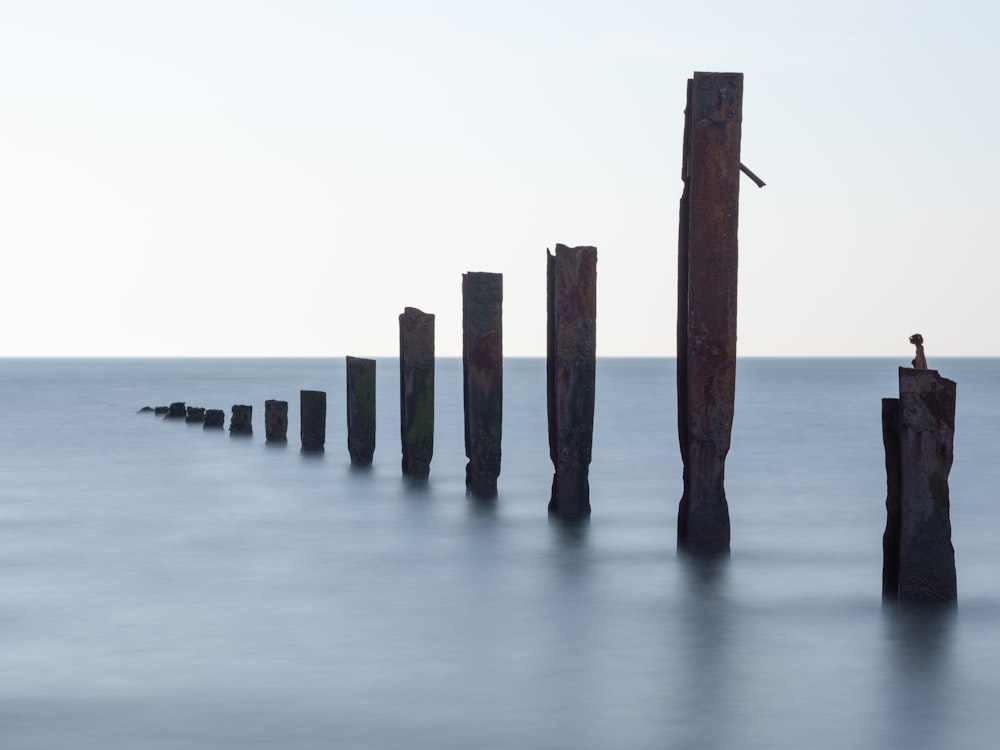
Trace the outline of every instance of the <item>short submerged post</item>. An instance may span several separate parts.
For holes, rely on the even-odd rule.
[[[252,405],[233,405],[232,408],[229,431],[231,436],[238,435],[252,435]]]
[[[205,414],[203,429],[224,429],[225,415],[223,409],[206,409]]]
[[[434,315],[425,313],[416,308],[406,307],[399,317],[400,335],[400,402],[402,457],[402,472],[407,475],[427,478],[433,454],[434,420]]]
[[[194,407],[188,406],[186,409],[186,413],[185,422],[190,424],[197,423],[203,423],[205,420],[206,409],[202,407]]]
[[[503,276],[498,273],[468,272],[462,276],[463,306],[463,384],[465,427],[465,452],[469,460],[466,469],[466,487],[468,492],[478,497],[493,497],[497,495],[497,481],[501,467],[502,408],[503,388],[502,315]]]
[[[887,521],[883,541],[883,599],[888,602],[897,601],[901,604],[954,604],[957,600],[957,579],[951,535],[949,477],[953,459],[953,444],[957,387],[955,382],[942,377],[937,370],[900,367],[899,372],[899,399],[883,399],[883,440],[886,454],[887,490]]]
[[[684,187],[680,205],[678,269],[677,370],[679,443],[683,464],[683,494],[679,506],[677,531],[678,549],[695,554],[728,554],[730,549],[730,521],[724,484],[725,462],[730,446],[735,397],[737,295],[737,253],[743,77],[741,73],[696,73],[688,82],[682,173]]]
[[[265,434],[266,442],[273,443],[287,443],[288,409],[288,402],[283,400],[270,399],[265,401]]]
[[[376,442],[376,360],[346,356],[346,411],[349,454],[353,465],[367,465],[372,463]]]
[[[547,255],[547,400],[550,457],[555,467],[548,512],[565,520],[580,520],[590,515],[589,470],[592,454],[596,368],[596,273],[597,251],[594,247],[568,247],[557,243],[555,253]]]
[[[308,453],[322,453],[325,449],[325,433],[327,400],[325,391],[303,390],[300,393],[300,428],[301,452]]]
[[[186,418],[186,406],[184,402],[172,402],[169,406],[164,416],[165,419],[175,419]]]

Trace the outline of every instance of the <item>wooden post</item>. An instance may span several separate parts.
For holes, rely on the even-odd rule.
[[[406,307],[399,318],[400,332],[400,399],[402,458],[402,472],[407,475],[419,477],[428,476],[433,453],[434,421],[434,315],[425,313],[415,308]]]
[[[937,370],[900,368],[896,426],[898,438],[894,441],[884,438],[888,487],[887,524],[884,538],[883,597],[890,601],[897,597],[900,604],[954,604],[957,600],[957,580],[953,548],[951,539],[949,477],[953,459],[956,394],[956,382],[941,377]],[[891,406],[889,414],[883,401],[883,433],[892,431]],[[893,591],[893,571],[898,587]],[[898,509],[893,497],[898,492]],[[890,455],[897,449],[899,457]]]
[[[887,521],[883,537],[883,578],[882,597],[887,602],[898,601],[899,577],[900,520],[901,507],[900,424],[899,398],[882,398],[882,429],[887,481],[886,507]]]
[[[205,412],[205,417],[203,427],[205,429],[223,429],[224,427],[225,418],[224,411],[220,409],[207,409]]]
[[[493,497],[497,495],[497,481],[501,467],[502,408],[503,388],[502,316],[503,276],[498,273],[479,273],[469,272],[462,276],[463,306],[463,386],[465,426],[465,452],[469,460],[466,469],[466,487],[468,492],[478,497]]]
[[[555,253],[547,254],[547,398],[550,457],[555,467],[548,512],[565,520],[578,520],[590,516],[589,473],[592,451],[596,369],[596,273],[597,251],[594,247],[568,247],[557,243]]]
[[[232,408],[229,431],[231,436],[238,435],[252,435],[252,405],[233,405]]]
[[[734,410],[736,353],[738,224],[743,76],[739,73],[696,73],[688,83],[682,170],[684,189],[680,204],[677,340],[678,425],[684,488],[678,514],[678,548],[696,554],[728,554],[730,547],[730,521],[724,485],[725,460],[729,449]]]
[[[346,411],[349,454],[353,465],[367,465],[372,463],[376,442],[376,360],[346,356]]]
[[[326,401],[326,391],[302,390],[300,394],[300,429],[301,451],[305,453],[322,453],[325,449]]]
[[[265,400],[265,432],[266,442],[273,443],[287,443],[288,409],[288,401],[278,400]]]
[[[175,419],[186,418],[186,406],[184,402],[172,402],[169,406],[164,418],[167,419]]]
[[[193,423],[204,423],[206,410],[202,407],[194,407],[188,406],[186,409],[186,413],[185,422],[190,424]]]

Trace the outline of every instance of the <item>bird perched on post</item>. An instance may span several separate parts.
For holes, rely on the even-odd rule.
[[[928,369],[923,346],[923,338],[921,334],[917,333],[909,336],[909,342],[915,345],[916,349],[916,355],[912,362],[913,369],[924,370]]]

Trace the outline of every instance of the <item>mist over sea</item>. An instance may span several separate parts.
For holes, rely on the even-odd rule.
[[[502,470],[495,502],[465,496],[461,360],[437,360],[435,452],[428,481],[405,480],[400,473],[398,360],[378,359],[378,444],[371,469],[351,468],[346,447],[344,359],[0,360],[0,749],[131,750],[245,748],[503,749],[826,748],[994,749],[1000,732],[1000,502],[1000,359],[933,359],[929,365],[958,383],[955,458],[950,481],[959,609],[925,615],[883,609],[880,596],[885,487],[879,399],[896,394],[900,359],[739,359],[735,423],[726,481],[732,524],[732,557],[724,563],[699,564],[676,557],[675,524],[681,485],[673,359],[599,359],[590,524],[570,528],[546,517],[553,468],[548,458],[544,359],[506,359]],[[247,440],[135,412],[175,400],[228,412],[233,404],[253,404],[255,434]],[[328,391],[327,451],[319,457],[299,454],[298,391]],[[264,445],[263,404],[270,397],[289,401],[289,443],[281,448]]]

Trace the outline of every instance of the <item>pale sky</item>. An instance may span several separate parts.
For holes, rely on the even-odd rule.
[[[740,214],[739,354],[744,355],[911,355],[908,334],[922,332],[928,355],[1000,355],[1000,339],[994,335],[998,257],[1000,13],[993,2],[767,2],[375,0],[186,2],[0,0],[0,247],[3,253],[0,356],[397,355],[399,313],[408,305],[436,314],[437,354],[451,357],[461,352],[461,274],[469,270],[504,273],[504,345],[507,356],[545,354],[545,253],[557,243],[598,247],[598,355],[675,355],[677,215],[685,85],[693,71],[739,71],[745,74],[742,160],[769,184],[762,190],[743,179]]]

